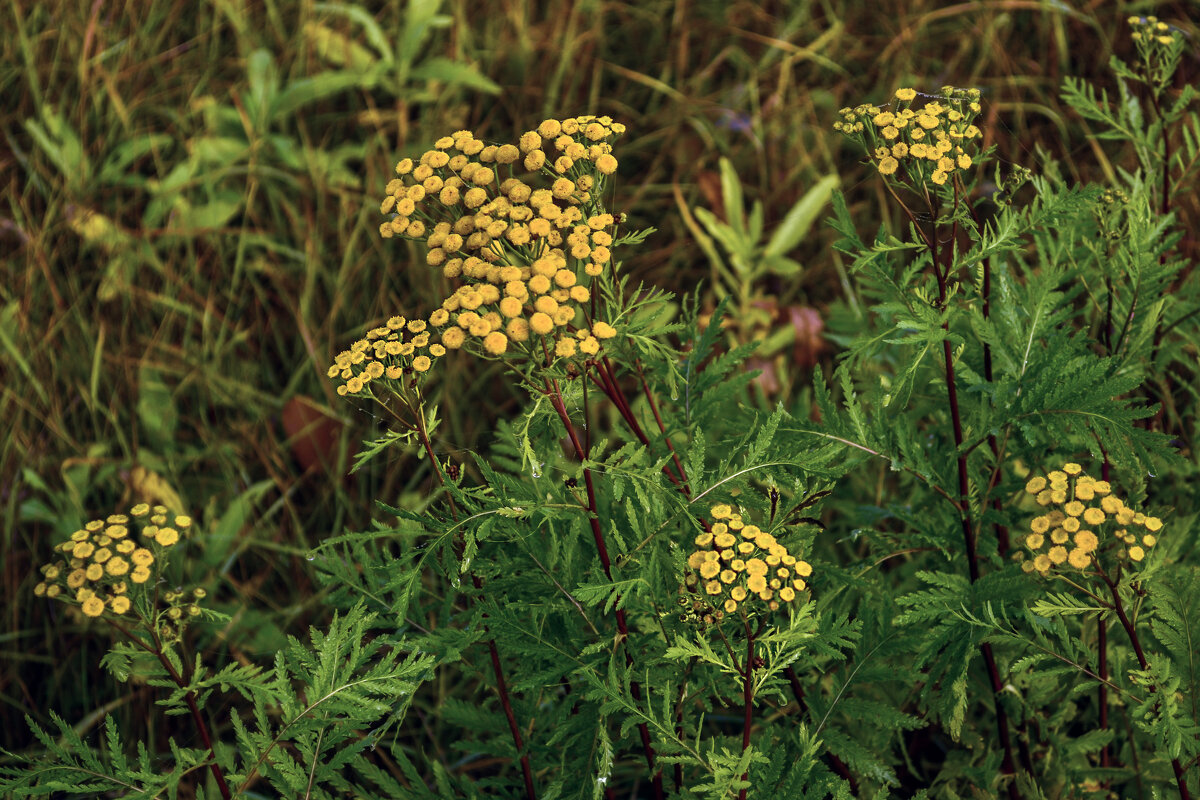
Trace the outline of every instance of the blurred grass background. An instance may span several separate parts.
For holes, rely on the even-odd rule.
[[[0,747],[19,751],[31,744],[22,715],[44,722],[51,708],[86,731],[107,711],[141,721],[153,701],[148,689],[95,679],[104,644],[51,603],[34,600],[35,571],[56,541],[89,520],[147,498],[194,513],[209,542],[187,572],[234,621],[199,645],[210,653],[257,661],[326,613],[304,552],[323,537],[371,526],[373,498],[419,507],[430,482],[426,464],[397,450],[350,476],[347,465],[359,442],[380,432],[372,415],[339,402],[323,375],[335,352],[394,312],[428,313],[447,288],[411,246],[378,239],[378,203],[396,160],[461,127],[502,142],[552,116],[606,113],[625,123],[618,200],[633,226],[658,228],[640,252],[624,254],[627,272],[680,292],[719,279],[694,233],[696,207],[725,218],[717,159],[728,157],[749,200],[762,201],[768,231],[822,178],[835,174],[864,231],[890,221],[880,181],[867,181],[856,153],[830,127],[840,106],[886,101],[897,87],[979,86],[984,92],[984,128],[1002,160],[1038,169],[1051,157],[1072,180],[1104,180],[1126,159],[1097,143],[1057,97],[1063,76],[1080,75],[1112,90],[1108,58],[1130,54],[1126,16],[1152,13],[1196,35],[1187,2],[994,0],[990,2],[616,0],[435,0],[359,5],[271,0],[41,2],[7,0],[0,12],[0,183],[0,426],[0,509],[4,554],[0,596]],[[832,232],[818,223],[789,255],[802,269],[792,276],[764,275],[747,297],[737,334],[780,342],[762,391],[772,402],[836,355],[836,329],[854,325],[855,288],[830,246]],[[512,414],[520,398],[494,386],[489,366],[449,359],[434,380],[444,422],[438,445],[446,454],[486,447],[492,420]],[[1197,220],[1194,194],[1180,193],[1183,217]],[[1193,57],[1179,79],[1196,80]]]

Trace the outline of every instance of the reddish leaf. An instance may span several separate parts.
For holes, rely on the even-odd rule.
[[[293,396],[285,405],[282,411],[282,423],[290,444],[292,454],[305,472],[316,466],[321,466],[328,470],[336,466],[342,423],[323,410],[311,399],[305,396]]]
[[[821,334],[825,324],[817,310],[808,306],[789,306],[788,311],[790,321],[795,331],[795,338],[793,346],[793,363],[805,368],[812,368],[818,363],[819,355],[825,348],[826,344]]]

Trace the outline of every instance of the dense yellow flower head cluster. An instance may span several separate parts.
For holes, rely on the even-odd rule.
[[[372,382],[382,382],[398,393],[403,393],[414,386],[428,371],[436,359],[445,354],[445,346],[431,342],[427,323],[421,319],[407,320],[402,316],[393,316],[382,326],[370,330],[365,338],[354,342],[349,349],[338,354],[327,372],[328,377],[339,380],[336,390],[338,394],[355,396],[371,393]]]
[[[708,596],[712,604],[718,608],[718,615],[735,612],[740,608],[748,612],[755,597],[773,611],[780,607],[780,602],[791,602],[808,587],[804,579],[812,574],[812,566],[807,562],[796,558],[770,534],[744,521],[743,517],[726,504],[713,506],[709,514],[715,521],[710,530],[697,536],[694,541],[697,549],[690,554],[687,564],[694,572],[687,582]]]
[[[608,117],[583,116],[561,120],[549,119],[519,137],[517,144],[486,144],[466,130],[442,138],[416,161],[405,158],[396,165],[397,178],[390,182],[380,210],[391,217],[379,227],[383,237],[401,236],[425,242],[427,262],[459,285],[427,319],[440,333],[441,345],[452,350],[468,344],[484,354],[500,357],[515,346],[543,358],[591,357],[600,351],[604,339],[617,335],[612,325],[589,318],[595,280],[611,267],[615,220],[600,200],[606,180],[618,168],[610,140],[624,132],[624,126]]]
[[[1127,21],[1132,28],[1131,39],[1136,42],[1144,53],[1150,53],[1159,48],[1171,47],[1175,44],[1178,30],[1160,20],[1155,16],[1130,16]]]
[[[128,515],[116,514],[89,522],[56,547],[62,557],[41,567],[42,580],[35,586],[34,595],[74,601],[86,616],[98,617],[107,612],[121,616],[131,610],[130,590],[148,582],[164,552],[176,545],[192,523],[190,517],[178,515],[169,520],[167,507],[143,504],[133,506]],[[131,527],[141,527],[140,538],[132,534]]]
[[[1046,512],[1032,519],[1029,530],[1022,542],[1028,552],[1016,554],[1025,571],[1047,574],[1053,569],[1087,570],[1103,550],[1112,549],[1117,559],[1130,564],[1143,561],[1148,549],[1157,543],[1157,533],[1164,526],[1161,520],[1133,510],[1114,494],[1108,482],[1094,479],[1084,473],[1080,464],[1070,462],[1044,476],[1029,478],[1025,489]]]
[[[957,173],[971,168],[978,154],[981,131],[973,122],[981,110],[978,89],[960,89],[945,85],[940,96],[918,109],[914,104],[917,94],[911,87],[897,90],[894,103],[885,108],[871,105],[840,109],[841,119],[833,124],[834,129],[857,141],[866,149],[880,173],[896,180],[906,179],[916,187],[931,183],[938,186],[944,185]]]

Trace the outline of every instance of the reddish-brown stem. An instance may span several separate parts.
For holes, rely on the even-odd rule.
[[[1108,588],[1113,600],[1113,608],[1133,647],[1140,666],[1143,671],[1149,671],[1149,666],[1136,629],[1126,613],[1116,582],[1101,570],[1100,576]],[[1185,772],[1178,758],[1172,758],[1171,762],[1181,800],[1190,800],[1191,796],[1187,783]],[[1148,686],[1150,693],[1157,693],[1157,686],[1151,682]],[[1116,579],[1119,580],[1119,572]]]
[[[537,800],[530,757],[524,750],[523,741],[511,702],[506,680],[494,638],[486,641],[496,682],[496,687],[521,766],[527,800]],[[445,486],[445,478],[430,441],[419,405],[416,410],[417,428],[422,445],[434,468],[434,473],[440,485]],[[471,576],[473,585],[478,592],[482,593],[483,585],[482,580],[472,571]],[[452,515],[456,520],[458,515],[452,494],[447,491]],[[455,543],[460,558],[462,548],[461,539]],[[485,622],[484,631],[488,630]]]
[[[1108,678],[1107,647],[1107,627],[1106,620],[1101,616],[1097,620],[1098,674],[1101,680],[1098,689],[1099,719],[1099,726],[1102,731],[1108,730],[1109,726],[1108,713],[1108,688],[1106,682]],[[1100,757],[1101,767],[1106,768],[1111,767],[1109,747],[1106,743],[1101,750]]]
[[[982,311],[984,319],[988,319],[990,314],[990,302],[991,280],[990,258],[985,258],[983,262],[983,272],[982,295],[983,304]],[[1007,554],[1010,546],[1008,528],[998,521],[994,525],[1000,557],[1004,558]],[[989,383],[993,383],[993,369],[991,349],[986,341],[983,346],[983,360],[985,380]],[[1000,457],[1000,450],[994,433],[989,433],[987,438],[994,460],[998,465]],[[1002,503],[998,497],[993,502],[993,508],[999,514],[1002,510]]]
[[[209,750],[212,760],[209,765],[211,773],[217,784],[222,797],[229,800],[231,794],[222,770],[217,762],[217,758],[207,726],[201,714],[193,691],[187,689],[184,698],[198,733],[205,747]],[[151,650],[166,670],[174,683],[181,689],[185,688],[188,682],[174,667],[163,651],[157,635],[154,635],[155,647]]]
[[[832,751],[826,750],[825,756],[828,760],[830,765],[839,776],[847,782],[851,796],[858,796],[859,790],[857,782],[847,765],[836,755]],[[784,671],[796,701],[801,715],[805,713],[806,705],[803,687],[793,667],[787,666]]]
[[[591,470],[585,466],[583,471],[588,503],[587,507],[590,526],[602,567],[607,577],[612,580],[611,564],[603,532],[600,526],[598,505]],[[582,463],[586,461],[587,455],[563,401],[556,381],[546,387],[547,395],[564,426],[577,458]],[[652,774],[652,784],[656,800],[661,800],[665,797],[662,772],[656,765],[655,755],[646,723],[640,721],[637,725],[644,754]],[[627,667],[632,667],[633,660],[628,647],[629,632],[625,613],[618,596],[615,615]],[[640,682],[631,678],[630,689],[635,701],[640,702],[642,698]]]
[[[614,404],[634,434],[642,444],[648,447],[650,444],[650,440],[641,427],[615,381],[615,377],[604,370],[602,365],[597,364],[596,375],[593,375],[593,380],[596,384]],[[670,481],[678,487],[680,486],[680,480],[671,470],[669,465],[663,465],[662,472]]]
[[[1100,730],[1105,731],[1109,729],[1108,709],[1108,680],[1107,641],[1107,620],[1102,616],[1098,616],[1097,622],[1098,674],[1101,680],[1098,689],[1099,719]],[[1102,748],[1100,754],[1100,762],[1102,769],[1112,766],[1109,746],[1105,744]],[[1111,468],[1107,453],[1102,450],[1104,457],[1102,468],[1102,479],[1106,482],[1110,481]]]
[[[184,701],[192,715],[192,722],[196,724],[196,730],[212,758],[209,768],[223,799],[230,800],[229,785],[224,778],[224,773],[217,761],[217,752],[213,747],[208,725],[200,714],[200,709],[196,702],[196,694],[189,689],[184,695]],[[176,686],[183,688],[189,683],[176,669],[162,649],[162,645],[156,632],[151,631],[150,635],[154,642],[154,646],[150,646],[119,622],[106,618],[107,623],[113,626],[126,638],[156,658],[162,665]]]
[[[742,747],[743,755],[750,745],[753,716],[753,687],[754,647],[755,635],[747,622],[745,626],[747,638],[746,655],[743,671],[744,687],[743,697],[744,701],[744,713]],[[739,793],[739,800],[746,800],[747,788],[742,788]],[[741,776],[742,781],[748,780],[748,771]]]
[[[602,373],[607,384],[612,391],[610,397],[618,406],[621,410],[622,416],[627,419],[638,438],[644,440],[648,439],[619,386],[616,376],[609,359],[605,356],[601,361],[597,362],[597,367]]]
[[[1152,103],[1161,131],[1163,158],[1161,174],[1161,190],[1159,214],[1164,217],[1169,213],[1171,205],[1170,178],[1170,132],[1164,118],[1157,87],[1152,90]],[[1147,420],[1148,427],[1163,418],[1167,400],[1171,393],[1171,375],[1168,370],[1164,376],[1165,390],[1163,394],[1164,402],[1155,415]],[[1156,363],[1164,334],[1163,321],[1160,317],[1155,326],[1150,364]],[[1164,250],[1159,257],[1159,265],[1166,264],[1167,254]],[[1174,282],[1170,292],[1174,290],[1182,278]]]
[[[666,434],[666,428],[645,376],[640,360],[635,362],[643,392],[649,404],[658,426],[671,453],[674,464],[678,474],[683,482],[679,489],[689,498],[691,494],[686,473],[672,442]]]
[[[953,356],[949,333],[949,319],[941,323],[944,331],[943,345],[947,390],[956,454],[959,496],[957,502],[968,564],[969,577],[973,585],[980,577],[976,551],[976,541],[970,518],[969,493],[969,475],[966,455],[962,451],[964,436],[956,384]],[[1007,715],[1002,700],[1003,685],[990,643],[985,642],[980,647],[993,691],[997,730],[1002,748],[1002,772],[1008,777],[1007,790],[1010,800],[1019,800],[1020,794],[1015,781],[1015,769]],[[930,206],[932,231],[927,240],[930,244],[932,265],[937,282],[939,310],[944,310],[948,293],[949,266],[943,271],[940,264],[937,237],[937,210],[931,201]]]
[[[209,751],[213,761],[208,765],[223,798],[229,800],[231,794],[223,773],[217,761],[210,734],[201,714],[193,692],[189,689],[185,694],[185,700],[198,733],[204,745]],[[161,642],[156,632],[151,631],[151,636],[155,645],[151,646],[118,622],[106,617],[105,621],[137,646],[156,657],[162,665],[173,682],[181,689],[185,688],[189,681],[176,670],[163,651]]]

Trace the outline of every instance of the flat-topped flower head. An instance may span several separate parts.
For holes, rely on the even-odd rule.
[[[724,615],[738,612],[752,614],[765,609],[771,611],[779,609],[782,603],[792,603],[807,586],[805,579],[812,574],[812,566],[807,562],[796,558],[771,535],[744,521],[728,504],[717,504],[710,509],[710,518],[720,521],[713,524],[710,531],[699,534],[693,541],[696,548],[688,557],[688,565],[694,572],[687,584],[709,597],[718,619]]]
[[[1046,575],[1055,570],[1089,571],[1111,559],[1134,567],[1145,558],[1149,549],[1157,543],[1157,533],[1164,525],[1158,517],[1149,517],[1126,506],[1123,500],[1113,493],[1109,482],[1095,479],[1085,473],[1081,465],[1069,462],[1043,476],[1031,476],[1023,489],[1045,511],[1029,520],[1029,533],[1019,540],[1024,549],[1014,555],[1025,571]]]
[[[76,607],[87,618],[117,617],[135,614],[140,621],[156,613],[150,594],[146,594],[140,587],[152,585],[163,566],[169,552],[179,545],[193,525],[192,519],[184,515],[170,515],[167,508],[140,503],[131,508],[128,515],[114,514],[102,519],[93,520],[68,536],[66,541],[54,547],[54,552],[67,556],[44,564],[39,568],[41,580],[34,587],[35,596],[60,600]]]
[[[442,138],[418,158],[401,159],[380,207],[387,219],[380,227],[381,236],[422,240],[427,264],[440,270],[455,288],[428,320],[440,349],[465,349],[483,357],[510,359],[524,357],[546,361],[591,359],[602,351],[606,320],[592,318],[596,314],[594,280],[613,270],[611,247],[620,242],[612,231],[618,220],[602,206],[605,182],[619,167],[612,145],[626,127],[606,116],[585,115],[543,121],[534,129],[523,132],[514,143],[483,143],[467,130]],[[378,367],[334,364],[348,394],[368,393]],[[351,351],[352,365],[362,362]]]
[[[894,100],[886,109],[871,104],[842,109],[833,127],[862,146],[879,173],[888,181],[913,187],[952,187],[958,179],[966,180],[967,171],[975,165],[980,153],[981,130],[972,122],[980,114],[979,90],[944,86],[936,98],[917,105],[918,93],[912,87],[896,90]]]
[[[344,396],[377,396],[381,389],[403,395],[411,393],[430,368],[434,360],[444,354],[445,346],[432,341],[428,328],[430,323],[423,319],[407,319],[402,316],[393,316],[383,325],[370,329],[364,338],[353,342],[350,348],[338,354],[327,371],[327,376],[335,381],[337,394]]]

